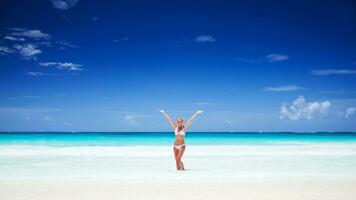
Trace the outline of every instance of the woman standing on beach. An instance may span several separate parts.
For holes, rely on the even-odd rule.
[[[185,125],[183,125],[183,118],[178,118],[177,121],[177,126],[170,117],[164,110],[160,110],[160,111],[168,120],[172,126],[175,132],[175,141],[173,147],[174,155],[176,162],[176,166],[177,170],[184,170],[184,165],[182,161],[181,161],[186,147],[184,139],[185,134],[188,129],[189,128],[192,121],[196,116],[203,113],[203,111],[198,111],[195,113],[190,117]]]

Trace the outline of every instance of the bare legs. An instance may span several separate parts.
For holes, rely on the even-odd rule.
[[[178,164],[177,159],[179,151],[180,150],[178,150],[174,147],[173,146],[174,155],[176,163],[176,169],[179,170],[180,169]]]
[[[181,160],[183,156],[185,150],[185,146],[182,146],[179,150],[173,147],[174,154],[176,162],[176,166],[177,170],[184,170],[184,165],[182,161]]]

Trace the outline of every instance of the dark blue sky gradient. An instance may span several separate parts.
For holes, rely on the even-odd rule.
[[[56,9],[50,0],[32,1],[0,0],[0,47],[7,48],[13,52],[0,54],[0,131],[169,131],[169,125],[157,110],[162,107],[174,118],[181,116],[186,118],[196,110],[205,110],[204,114],[194,122],[191,131],[356,131],[356,87],[356,3],[352,1],[159,1],[80,1],[68,9]],[[24,37],[26,41],[11,41],[3,38],[12,34],[15,27],[27,30],[37,30],[50,35],[50,39]],[[299,114],[290,110],[290,105],[300,96],[305,97],[305,105],[300,107],[301,116],[295,119],[281,112],[281,107],[284,103],[292,116]],[[16,44],[33,44],[42,52],[32,56],[23,56],[15,49]],[[39,64],[48,62],[80,64],[83,70],[58,69],[54,66],[43,66]],[[310,111],[308,105],[321,105],[322,102],[329,102],[331,106]],[[198,36],[209,36],[213,41],[197,42]],[[59,43],[64,41],[74,46],[64,48]],[[312,70],[321,70],[330,74],[321,75]],[[29,72],[41,72],[40,76],[29,75]],[[286,56],[279,61],[278,56]],[[47,46],[39,43],[48,42]]]

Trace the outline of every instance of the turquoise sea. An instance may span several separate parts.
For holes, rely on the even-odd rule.
[[[356,178],[356,133],[346,132],[287,133],[261,132],[197,132],[187,133],[186,139],[187,147],[183,160],[187,169],[184,173],[176,173],[172,149],[174,133],[169,132],[33,132],[2,132],[0,136],[0,180],[15,179],[101,178],[132,179],[168,178],[172,179],[189,178],[195,179],[200,178],[251,178],[313,176],[333,176],[347,178]]]
[[[121,146],[144,145],[171,145],[174,139],[174,134],[171,132],[4,132],[0,134],[0,145],[20,144],[27,145],[69,146]],[[356,133],[348,132],[318,132],[314,133],[272,132],[196,132],[187,134],[186,139],[186,143],[193,145],[227,145],[250,144],[266,144],[295,143],[318,143],[322,142],[326,143],[345,142],[356,142]]]

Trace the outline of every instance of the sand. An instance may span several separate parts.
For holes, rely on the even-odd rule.
[[[248,200],[294,200],[298,199],[309,200],[355,200],[356,194],[356,180],[349,178],[311,177],[285,178],[282,177],[268,180],[260,179],[256,179],[252,180],[246,179],[241,180],[233,179],[172,180],[172,179],[146,180],[136,180],[78,179],[36,180],[0,180],[0,200],[58,200],[70,199],[77,200],[97,200],[144,199],[165,200],[169,199],[174,200],[182,199],[186,200],[201,199],[207,200],[214,199],[235,200],[239,199]]]

